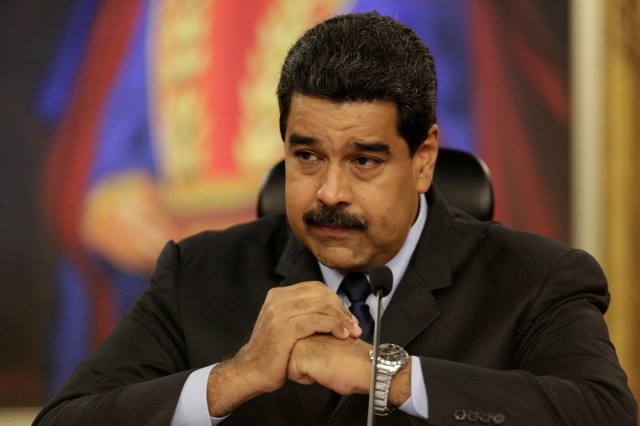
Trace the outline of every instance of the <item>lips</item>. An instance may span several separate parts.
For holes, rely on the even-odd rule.
[[[352,236],[356,232],[364,230],[362,228],[350,227],[339,226],[331,225],[310,225],[311,231],[316,237],[333,239],[334,238],[338,238],[340,239]]]
[[[315,225],[315,226],[331,228],[336,229],[359,229],[356,227],[343,226],[336,224],[317,224],[319,225]]]

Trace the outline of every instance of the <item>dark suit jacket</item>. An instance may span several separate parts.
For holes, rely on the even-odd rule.
[[[382,341],[403,345],[410,354],[420,356],[428,394],[430,425],[462,424],[456,421],[513,425],[635,425],[638,411],[612,347],[602,315],[609,303],[606,280],[599,266],[589,255],[541,237],[510,230],[498,224],[480,222],[451,207],[433,188],[428,195],[430,209],[427,224],[406,272],[383,316]],[[70,424],[169,424],[185,380],[192,370],[229,358],[246,342],[269,288],[322,278],[315,257],[294,238],[284,216],[273,216],[219,232],[206,232],[165,247],[146,292],[92,357],[78,367],[55,398],[44,408],[37,421]],[[340,397],[317,385],[307,386],[288,383],[280,390],[254,398],[235,411],[223,424],[240,425],[366,424],[367,395]],[[398,410],[390,418],[377,418],[378,425],[426,424]]]

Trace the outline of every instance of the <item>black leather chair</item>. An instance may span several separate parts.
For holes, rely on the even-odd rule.
[[[440,147],[436,164],[434,176],[434,183],[450,204],[481,220],[491,220],[493,216],[494,206],[493,190],[488,168],[482,160],[473,154],[462,151]],[[257,211],[259,217],[271,214],[285,212],[285,170],[284,159],[273,166],[266,176],[259,193]]]

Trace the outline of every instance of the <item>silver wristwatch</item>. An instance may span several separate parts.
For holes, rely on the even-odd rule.
[[[376,378],[374,394],[374,406],[375,414],[381,416],[387,416],[396,408],[388,406],[388,398],[391,382],[393,377],[401,368],[405,366],[409,359],[408,353],[401,347],[397,345],[388,343],[380,344],[378,355],[378,361],[376,365]],[[368,354],[373,362],[373,350]]]

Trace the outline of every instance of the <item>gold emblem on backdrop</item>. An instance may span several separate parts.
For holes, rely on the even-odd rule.
[[[243,69],[239,75],[224,76],[235,84],[233,104],[238,105],[237,110],[225,114],[213,113],[222,110],[231,102],[219,93],[229,88],[216,87],[209,78],[216,67],[225,67],[219,56],[220,50],[229,46],[216,46],[213,36],[217,3],[228,0],[206,1],[163,0],[151,3],[148,43],[148,69],[150,117],[159,174],[159,189],[163,202],[177,216],[206,216],[218,221],[214,228],[254,218],[258,190],[266,171],[283,156],[278,124],[278,112],[275,92],[281,64],[288,50],[298,36],[310,26],[345,9],[346,0],[267,0],[252,29],[255,33],[250,44],[237,46]],[[221,140],[220,131],[225,126],[229,135],[229,119],[238,121],[228,140]],[[242,8],[254,7],[254,3],[233,2],[222,6]],[[234,33],[224,39],[233,42]]]

